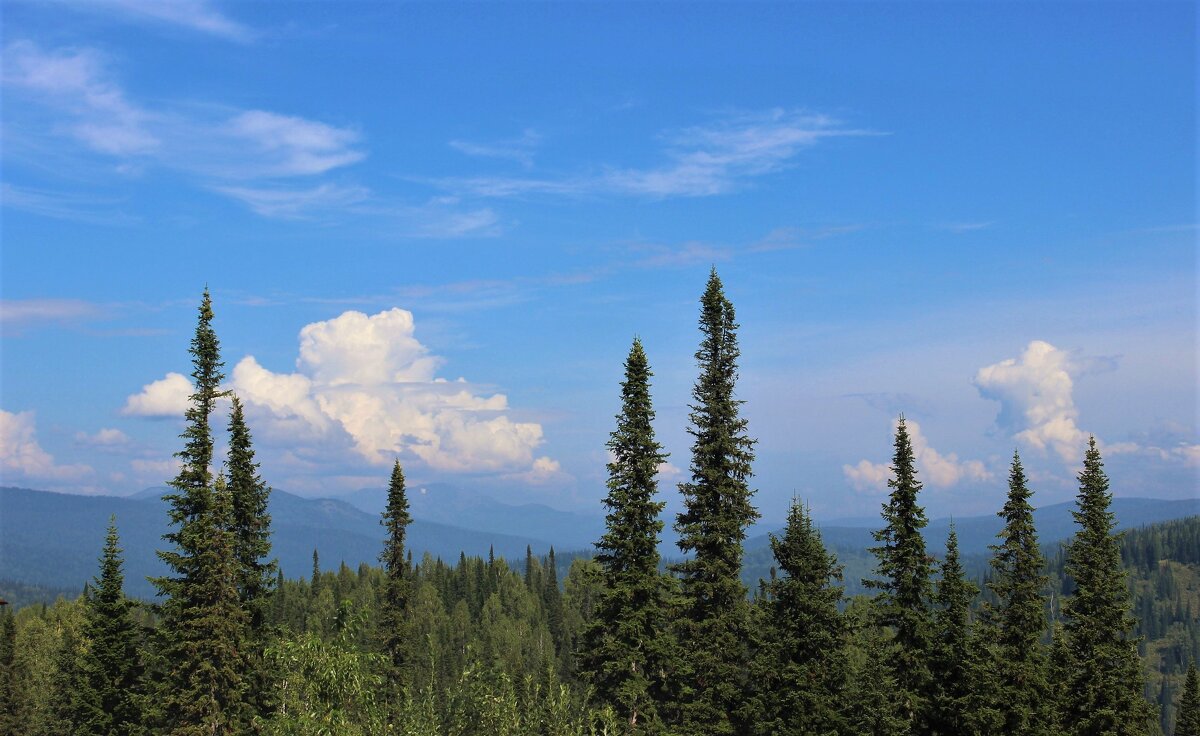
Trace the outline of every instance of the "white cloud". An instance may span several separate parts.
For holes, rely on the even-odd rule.
[[[66,0],[68,4],[80,9],[115,13],[137,20],[144,20],[177,26],[235,41],[244,42],[252,38],[253,34],[247,27],[223,15],[206,0]]]
[[[668,136],[668,144],[664,153],[667,162],[659,166],[646,168],[610,167],[600,174],[554,178],[478,177],[443,181],[444,185],[487,197],[506,197],[533,194],[573,196],[600,193],[662,198],[711,196],[732,191],[748,179],[781,170],[804,149],[830,137],[870,135],[870,131],[850,129],[828,116],[793,110],[774,109],[765,112],[727,116],[708,125],[687,128]]]
[[[135,103],[111,75],[106,57],[92,48],[43,49],[29,40],[8,43],[3,52],[3,83],[6,89],[22,96],[24,104],[6,136],[69,136],[91,151],[118,163],[119,172],[138,171],[151,164],[178,171],[200,180],[201,185],[243,201],[261,215],[294,217],[304,209],[338,207],[363,200],[368,192],[360,187],[324,184],[304,189],[280,187],[277,179],[315,176],[362,161],[366,154],[356,148],[361,135],[355,130],[263,109],[241,110],[202,104],[148,106]],[[42,203],[27,196],[17,200],[34,206]],[[44,213],[55,215],[55,208],[39,207]],[[37,113],[49,111],[50,123]],[[268,184],[246,186],[257,179]]]
[[[226,129],[231,136],[245,140],[263,155],[270,175],[285,176],[318,174],[362,160],[365,155],[351,148],[358,141],[359,135],[354,131],[300,118],[259,110],[251,110],[237,115],[228,121]]]
[[[249,187],[223,186],[215,187],[214,190],[243,202],[255,213],[263,216],[295,219],[308,216],[315,212],[338,209],[369,199],[370,191],[360,186],[345,186],[326,183],[307,188]]]
[[[135,459],[130,461],[130,467],[136,479],[139,483],[165,484],[177,475],[181,464],[177,457],[157,460],[149,459]]]
[[[3,82],[6,87],[14,87],[34,94],[48,104],[66,112],[73,119],[65,131],[92,149],[102,153],[118,156],[145,154],[157,149],[162,141],[149,130],[151,114],[126,100],[125,92],[107,77],[102,56],[92,49],[70,49],[45,52],[31,41],[16,41],[5,47],[3,57]]]
[[[441,361],[416,339],[412,313],[393,308],[371,316],[351,310],[334,319],[310,324],[300,331],[297,372],[285,374],[270,372],[249,355],[234,367],[231,386],[251,411],[267,422],[271,436],[293,436],[328,445],[333,439],[344,438],[362,459],[381,466],[398,454],[416,457],[431,469],[454,472],[529,472],[540,478],[559,472],[556,461],[533,455],[543,436],[540,424],[514,421],[502,413],[509,409],[504,394],[481,395],[465,380],[448,381],[435,375]]]
[[[907,418],[906,425],[919,473],[923,482],[933,487],[948,488],[963,482],[985,482],[992,479],[992,474],[980,460],[959,460],[956,453],[942,453],[932,447],[923,433],[919,423]],[[854,465],[843,465],[843,474],[856,490],[869,493],[881,492],[886,489],[888,480],[893,477],[890,465],[873,463],[865,459]]]
[[[1073,399],[1073,365],[1069,354],[1044,341],[1033,340],[1019,358],[1011,358],[980,369],[973,381],[983,397],[999,401],[1002,407],[996,422],[1017,440],[1041,451],[1054,451],[1068,464],[1077,464],[1089,437],[1077,424],[1078,412]]]
[[[182,418],[188,406],[193,387],[191,383],[184,375],[171,371],[163,378],[145,385],[139,393],[129,396],[121,412],[125,415],[151,417],[171,417]]]
[[[94,434],[88,434],[84,432],[76,432],[75,441],[79,444],[97,448],[118,448],[126,446],[130,443],[130,438],[121,430],[114,428],[102,428]]]
[[[448,145],[464,154],[471,156],[509,160],[516,162],[526,168],[531,168],[533,164],[533,151],[541,141],[541,136],[535,131],[526,129],[519,138],[488,144],[483,144],[461,140],[451,140]]]
[[[58,482],[75,481],[91,475],[93,471],[90,466],[80,464],[58,465],[52,456],[41,447],[37,440],[35,414],[30,411],[16,413],[0,410],[0,482],[7,484],[18,482]]]
[[[67,323],[98,318],[106,311],[94,303],[76,299],[32,299],[22,300],[0,299],[0,324],[7,328],[16,329],[36,323]]]

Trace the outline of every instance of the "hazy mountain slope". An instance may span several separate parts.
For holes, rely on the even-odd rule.
[[[86,496],[0,487],[0,579],[53,588],[78,589],[95,574],[109,516],[115,514],[125,552],[127,591],[136,596],[152,596],[153,588],[144,578],[165,572],[154,551],[163,548],[162,536],[167,530],[167,506],[156,493],[140,499],[105,496]],[[343,561],[354,567],[363,562],[376,564],[384,533],[377,518],[339,500],[307,499],[276,490],[271,497],[270,512],[273,518],[273,552],[288,577],[308,576],[313,548],[318,549],[323,568],[333,568]],[[486,555],[492,547],[496,555],[514,559],[523,558],[527,544],[543,555],[551,543],[531,537],[467,529],[418,519],[409,527],[408,545],[417,559],[426,552],[447,559],[456,559],[461,551],[475,555]]]

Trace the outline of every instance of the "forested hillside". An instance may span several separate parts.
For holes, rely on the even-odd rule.
[[[1014,453],[998,532],[981,557],[963,555],[954,525],[934,538],[925,515],[913,444],[902,416],[896,426],[887,501],[866,554],[840,560],[800,500],[793,501],[784,530],[769,537],[771,564],[764,580],[745,581],[747,529],[759,515],[750,485],[755,444],[736,398],[738,323],[714,269],[701,299],[700,340],[689,430],[694,441],[683,510],[674,521],[682,557],[664,563],[657,548],[665,525],[657,480],[663,452],[655,436],[650,367],[641,342],[635,339],[624,366],[620,412],[608,444],[606,525],[593,557],[573,557],[564,576],[553,552],[509,562],[497,555],[444,558],[412,555],[410,506],[403,467],[394,462],[382,513],[378,564],[325,570],[315,554],[307,577],[286,576],[274,561],[269,486],[259,474],[249,428],[236,398],[227,421],[228,459],[213,473],[213,415],[223,378],[211,302],[206,291],[192,348],[194,385],[177,477],[165,499],[170,530],[156,549],[164,574],[151,580],[159,597],[153,605],[127,598],[119,519],[110,519],[91,586],[78,598],[4,611],[0,619],[0,734],[343,734],[352,735],[813,734],[847,736],[1032,734],[1048,736],[1198,736],[1200,695],[1193,666],[1200,652],[1200,516],[1155,524],[1121,535],[1099,447],[1093,438],[1086,447],[1070,539],[1047,547],[1039,539],[1028,478]]]

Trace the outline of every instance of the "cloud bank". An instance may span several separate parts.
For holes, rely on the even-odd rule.
[[[78,481],[93,474],[93,470],[90,466],[79,464],[60,465],[55,462],[54,457],[43,449],[37,441],[35,414],[31,411],[16,413],[0,410],[0,482],[7,484],[23,482],[65,482]]]
[[[955,453],[941,453],[930,445],[918,422],[906,418],[906,425],[915,456],[917,468],[923,482],[935,487],[946,488],[955,486],[962,482],[984,482],[992,480],[993,475],[980,460],[960,460]],[[886,490],[888,480],[892,478],[892,470],[888,464],[876,463],[864,459],[855,465],[843,465],[843,474],[856,490],[866,493],[877,493]]]
[[[544,439],[541,425],[509,418],[507,397],[499,393],[487,394],[461,378],[452,382],[436,375],[443,362],[416,338],[413,313],[396,308],[370,315],[350,310],[335,318],[309,324],[300,331],[296,372],[278,373],[263,367],[252,354],[241,359],[233,368],[228,386],[243,400],[257,431],[260,427],[269,440],[288,443],[296,456],[324,452],[341,445],[370,465],[385,465],[398,456],[418,461],[431,470],[458,473],[497,472],[515,474],[529,482],[544,482],[562,472],[557,461],[534,453]],[[182,416],[191,389],[186,377],[174,372],[148,385],[127,400],[123,413],[144,416]]]

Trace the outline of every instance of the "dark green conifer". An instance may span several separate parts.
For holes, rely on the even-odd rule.
[[[1200,736],[1200,682],[1194,660],[1189,665],[1183,691],[1180,699],[1172,736]]]
[[[121,550],[114,517],[110,522],[95,586],[85,598],[85,634],[88,644],[79,659],[79,685],[72,694],[71,720],[76,736],[120,736],[135,732],[142,724],[142,716],[137,697],[142,670],[138,648],[139,637],[136,625],[131,616],[132,602],[124,596]]]
[[[975,657],[970,634],[970,605],[980,589],[966,578],[959,557],[958,543],[955,529],[952,525],[946,544],[946,552],[934,598],[937,608],[935,613],[933,646],[929,663],[932,676],[932,696],[929,705],[929,733],[941,736],[966,736],[974,732],[971,699],[976,678],[974,664]]]
[[[827,552],[817,528],[801,503],[793,499],[783,536],[770,535],[770,544],[781,575],[772,578],[765,586],[766,631],[760,646],[756,681],[762,704],[755,731],[763,735],[800,736],[845,732],[847,726],[840,709],[847,675],[845,654],[846,628],[838,607],[842,599],[841,569],[833,555]]]
[[[640,340],[635,339],[625,364],[625,379],[622,383],[622,408],[607,445],[610,454],[606,520],[607,531],[596,544],[602,584],[595,603],[593,623],[585,634],[584,665],[601,703],[612,706],[627,725],[627,733],[659,733],[663,727],[658,705],[665,698],[664,687],[670,644],[667,582],[658,570],[659,558],[657,547],[663,524],[659,517],[665,503],[656,500],[658,467],[667,457],[654,435],[650,382],[651,372]]]
[[[695,355],[701,373],[692,391],[689,434],[693,437],[690,481],[679,485],[686,506],[676,519],[680,550],[693,556],[675,567],[680,576],[683,607],[679,628],[679,644],[684,655],[681,696],[682,730],[692,735],[732,734],[749,727],[736,714],[746,704],[749,605],[741,578],[743,544],[748,526],[759,517],[747,482],[752,473],[754,439],[747,437],[747,421],[739,416],[741,401],[735,398],[739,351],[735,313],[714,267],[701,300],[701,344]]]
[[[1149,733],[1151,719],[1150,706],[1143,696],[1145,680],[1132,631],[1135,621],[1131,614],[1131,600],[1121,562],[1119,536],[1113,531],[1117,522],[1109,508],[1112,497],[1094,436],[1089,442],[1079,480],[1078,509],[1072,513],[1079,528],[1067,550],[1066,572],[1074,581],[1076,591],[1065,601],[1063,610],[1069,662],[1063,696],[1061,722],[1067,736],[1135,736]]]
[[[382,515],[381,523],[386,529],[383,551],[380,558],[384,568],[385,580],[382,598],[380,630],[385,650],[390,658],[395,674],[403,679],[408,664],[409,648],[409,638],[407,628],[407,609],[410,596],[410,580],[408,559],[405,553],[405,539],[407,527],[412,522],[406,494],[404,474],[398,459],[394,465],[389,483],[386,508]]]
[[[169,518],[174,529],[163,536],[174,548],[158,552],[171,574],[153,580],[162,596],[159,659],[165,666],[157,701],[165,730],[178,736],[232,734],[240,731],[245,714],[243,705],[245,660],[242,646],[246,619],[237,589],[238,573],[232,531],[232,502],[223,477],[212,475],[213,441],[209,418],[221,393],[219,387],[223,377],[217,337],[211,325],[213,314],[210,296],[206,289],[199,311],[199,319],[192,345],[194,391],[186,413],[185,448],[176,455],[182,463],[177,477],[170,483],[175,492],[164,497],[170,503]]]
[[[276,562],[267,559],[271,552],[270,531],[271,518],[268,512],[270,489],[259,475],[250,432],[245,420],[243,406],[237,397],[233,396],[229,426],[229,449],[226,467],[232,503],[233,530],[235,537],[235,554],[239,567],[239,592],[250,619],[251,630],[257,633],[261,629],[267,601],[275,578]]]
[[[996,689],[993,706],[1001,713],[1003,732],[1047,736],[1052,728],[1047,652],[1042,642],[1047,626],[1045,591],[1048,579],[1044,573],[1045,561],[1039,546],[1030,499],[1031,495],[1018,453],[1014,452],[1009,479],[1009,492],[1005,505],[998,515],[1004,519],[1004,527],[998,536],[1000,543],[992,546],[992,575],[988,585],[996,598],[996,606],[985,609],[984,630],[995,654],[993,672]]]
[[[878,559],[877,571],[882,580],[863,580],[865,586],[880,590],[875,600],[879,624],[893,631],[893,651],[888,657],[904,705],[900,715],[909,721],[916,732],[922,732],[930,687],[929,656],[931,648],[930,636],[933,622],[930,610],[932,562],[927,554],[921,530],[928,524],[924,510],[916,501],[922,486],[917,477],[914,452],[904,419],[900,416],[895,435],[890,497],[882,512],[886,526],[873,536],[881,545],[870,550]]]

